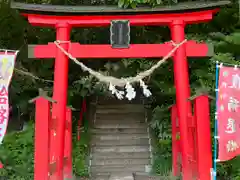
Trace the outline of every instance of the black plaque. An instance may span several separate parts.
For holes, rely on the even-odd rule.
[[[111,41],[112,48],[129,48],[130,40],[130,24],[129,20],[113,20],[115,21],[111,21],[110,34],[110,43]]]

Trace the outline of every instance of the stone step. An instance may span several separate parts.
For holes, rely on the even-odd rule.
[[[145,158],[147,159],[93,159],[91,162],[92,165],[98,166],[119,165],[124,165],[122,166],[129,165],[146,165],[151,164],[151,162],[150,158]]]
[[[131,173],[112,173],[109,179],[110,180],[134,180],[133,174]]]
[[[134,134],[136,133],[141,134],[148,133],[147,128],[130,129],[98,129],[94,128],[96,129],[90,129],[90,132],[93,134],[99,134],[97,135],[106,134],[110,135],[121,134]]]
[[[104,114],[106,113],[96,113],[96,115],[101,115],[103,117],[113,117],[117,116],[121,117],[125,117],[125,115],[128,115],[128,117],[142,117],[140,116],[145,115],[144,111],[138,112],[129,112],[123,113],[119,111],[125,111],[121,109],[117,109],[119,112]]]
[[[112,104],[114,105],[119,104],[117,105],[126,104],[142,105],[143,105],[143,101],[140,97],[142,93],[142,90],[141,93],[139,91],[139,95],[135,96],[137,97],[135,98],[130,101],[126,99],[127,98],[121,100],[117,99],[114,95],[110,94],[112,95],[107,97],[106,96],[102,97],[101,95],[101,97],[97,97],[97,103],[103,105],[111,105],[109,104],[113,105]],[[138,92],[137,93],[138,95]]]
[[[133,159],[148,158],[150,157],[150,153],[149,151],[147,152],[130,152],[126,153],[118,152],[112,152],[108,153],[110,152],[105,153],[99,152],[94,153],[92,157],[90,158],[95,161],[96,161],[100,159],[108,159],[112,158],[119,159],[126,159],[131,158]]]
[[[96,122],[93,126],[95,127],[93,128],[106,129],[146,129],[147,127],[147,125],[143,123],[138,124],[138,123],[129,124],[125,123],[113,124],[106,124],[98,123]]]
[[[75,177],[75,176],[72,178],[64,178],[64,180],[177,180],[180,178],[176,177],[172,176],[173,175],[167,176],[149,175],[147,174],[149,173],[135,172],[137,173],[128,172],[130,173],[122,172],[116,172],[112,173],[102,173],[92,174],[89,178],[87,177]]]
[[[149,145],[149,141],[148,138],[144,138],[140,139],[136,139],[120,140],[104,140],[92,139],[90,144],[91,144],[92,148],[94,146],[115,146],[132,145],[136,146],[141,145]]]
[[[103,174],[98,174],[94,175],[96,174],[91,174],[90,180],[109,180],[110,176],[110,173],[101,173]]]
[[[142,120],[140,121],[145,121],[145,119],[146,119],[144,114],[140,114],[135,116],[130,115],[127,113],[125,114],[124,114],[121,116],[117,115],[113,114],[115,115],[100,114],[96,114],[96,118],[94,119],[98,120],[102,120],[117,121],[121,120],[130,121],[136,120],[138,121]]]
[[[144,172],[149,171],[151,161],[150,157],[151,157],[149,144],[148,129],[148,122],[145,121],[145,108],[143,104],[135,104],[127,101],[125,102],[114,99],[102,97],[99,103],[97,101],[95,118],[93,126],[91,139],[91,150],[90,159],[91,161],[90,172],[92,180],[134,180],[133,173],[138,172]]]
[[[143,173],[139,172],[137,173],[133,173],[134,179],[135,180],[171,180],[169,179],[174,180],[178,180],[173,178],[175,177],[172,178],[171,176],[171,178],[166,176],[167,177],[163,177],[155,175],[148,175],[147,173]]]
[[[98,141],[96,140],[101,141],[116,140],[133,140],[144,139],[148,139],[148,134],[117,134],[113,135],[94,135],[90,138],[94,141]]]
[[[104,166],[92,166],[91,165],[90,172],[94,174],[103,173],[108,173],[123,172],[128,173],[141,172],[145,172],[146,166],[144,165],[134,165],[136,166],[128,165],[123,166],[115,165],[111,165],[107,166],[108,165]]]
[[[91,176],[90,179],[91,180],[134,180],[134,178],[133,173],[117,172],[119,173],[99,173]],[[86,180],[88,180],[87,178]]]
[[[147,123],[143,121],[142,122],[140,121],[135,120],[133,121],[124,121],[126,120],[118,121],[100,120],[101,121],[97,120],[94,122],[94,126],[98,126],[97,127],[101,125],[111,125],[120,126],[124,125],[127,126],[125,125],[131,126],[135,125],[142,126],[140,125],[145,126],[146,130],[148,126],[148,123]]]
[[[132,152],[149,152],[149,146],[120,146],[106,147],[102,146],[100,147],[92,147],[92,151],[93,153],[100,152],[109,152],[107,153],[114,152],[127,152],[125,153]]]
[[[145,108],[143,104],[101,104],[103,105],[99,104],[97,105],[97,109],[130,109],[128,108],[133,109],[139,109],[144,110]]]
[[[117,119],[111,118],[113,119],[95,119],[94,123],[95,121],[95,123],[108,124],[146,124],[147,126],[147,123],[144,118],[138,119],[131,119],[125,118],[127,119],[122,118],[124,119],[119,119],[115,118]]]
[[[122,109],[116,108],[112,109],[106,108],[98,108],[97,106],[96,111],[97,115],[98,113],[102,114],[117,113],[115,114],[124,113],[122,114],[131,113],[143,113],[144,115],[144,110],[145,112],[144,108],[121,108]]]

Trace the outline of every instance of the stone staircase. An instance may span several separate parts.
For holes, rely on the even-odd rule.
[[[91,147],[89,167],[92,180],[135,180],[133,173],[145,173],[151,171],[151,142],[149,134],[148,124],[146,118],[144,104],[135,104],[116,100],[112,101],[97,102],[91,130]]]

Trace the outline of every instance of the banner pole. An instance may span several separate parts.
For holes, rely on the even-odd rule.
[[[213,180],[216,180],[217,174],[217,150],[218,150],[217,146],[218,140],[217,141],[218,137],[218,124],[217,120],[218,110],[217,104],[218,100],[218,90],[219,92],[218,86],[219,70],[219,65],[218,61],[216,61],[216,65],[215,82],[215,88],[216,102],[215,107],[216,105],[215,110],[216,110],[215,113],[214,130],[214,159],[213,166],[214,164],[213,171]]]

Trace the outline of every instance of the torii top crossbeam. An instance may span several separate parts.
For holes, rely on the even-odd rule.
[[[126,9],[120,9],[115,7],[103,6],[70,6],[48,5],[28,4],[16,2],[12,2],[11,7],[20,10],[21,14],[26,17],[31,24],[35,26],[47,27],[51,27],[55,28],[61,24],[67,23],[71,28],[78,27],[85,27],[108,26],[112,20],[126,19],[130,21],[130,26],[141,26],[152,25],[156,26],[163,25],[170,25],[177,22],[184,22],[184,24],[190,24],[210,21],[214,13],[215,13],[219,10],[218,8],[229,3],[228,1],[221,1],[219,2],[204,2],[198,3],[194,2],[188,3],[184,3],[169,7]],[[70,52],[74,57],[81,58],[123,58],[154,57],[162,57],[166,55],[172,47],[171,43],[163,44],[131,44],[128,49],[112,49],[110,45],[82,45],[78,43],[73,43],[71,46]],[[187,50],[186,52],[188,57],[213,56],[213,49],[211,45],[201,44],[197,44],[192,41],[188,41],[186,46]],[[47,47],[46,45],[29,46],[29,58],[54,58],[56,46],[50,43]]]
[[[42,26],[55,27],[59,21],[66,21],[73,27],[83,27],[108,26],[111,20],[127,19],[131,22],[131,26],[161,25],[168,25],[174,20],[183,20],[187,24],[197,23],[202,22],[206,22],[212,19],[212,15],[218,11],[220,7],[230,3],[229,1],[211,2],[202,2],[198,3],[196,2],[184,3],[177,4],[179,5],[154,8],[121,9],[114,7],[106,6],[99,6],[95,7],[91,6],[70,6],[50,5],[28,4],[16,2],[12,2],[11,7],[20,10],[23,15],[26,16],[31,24],[37,26]]]

